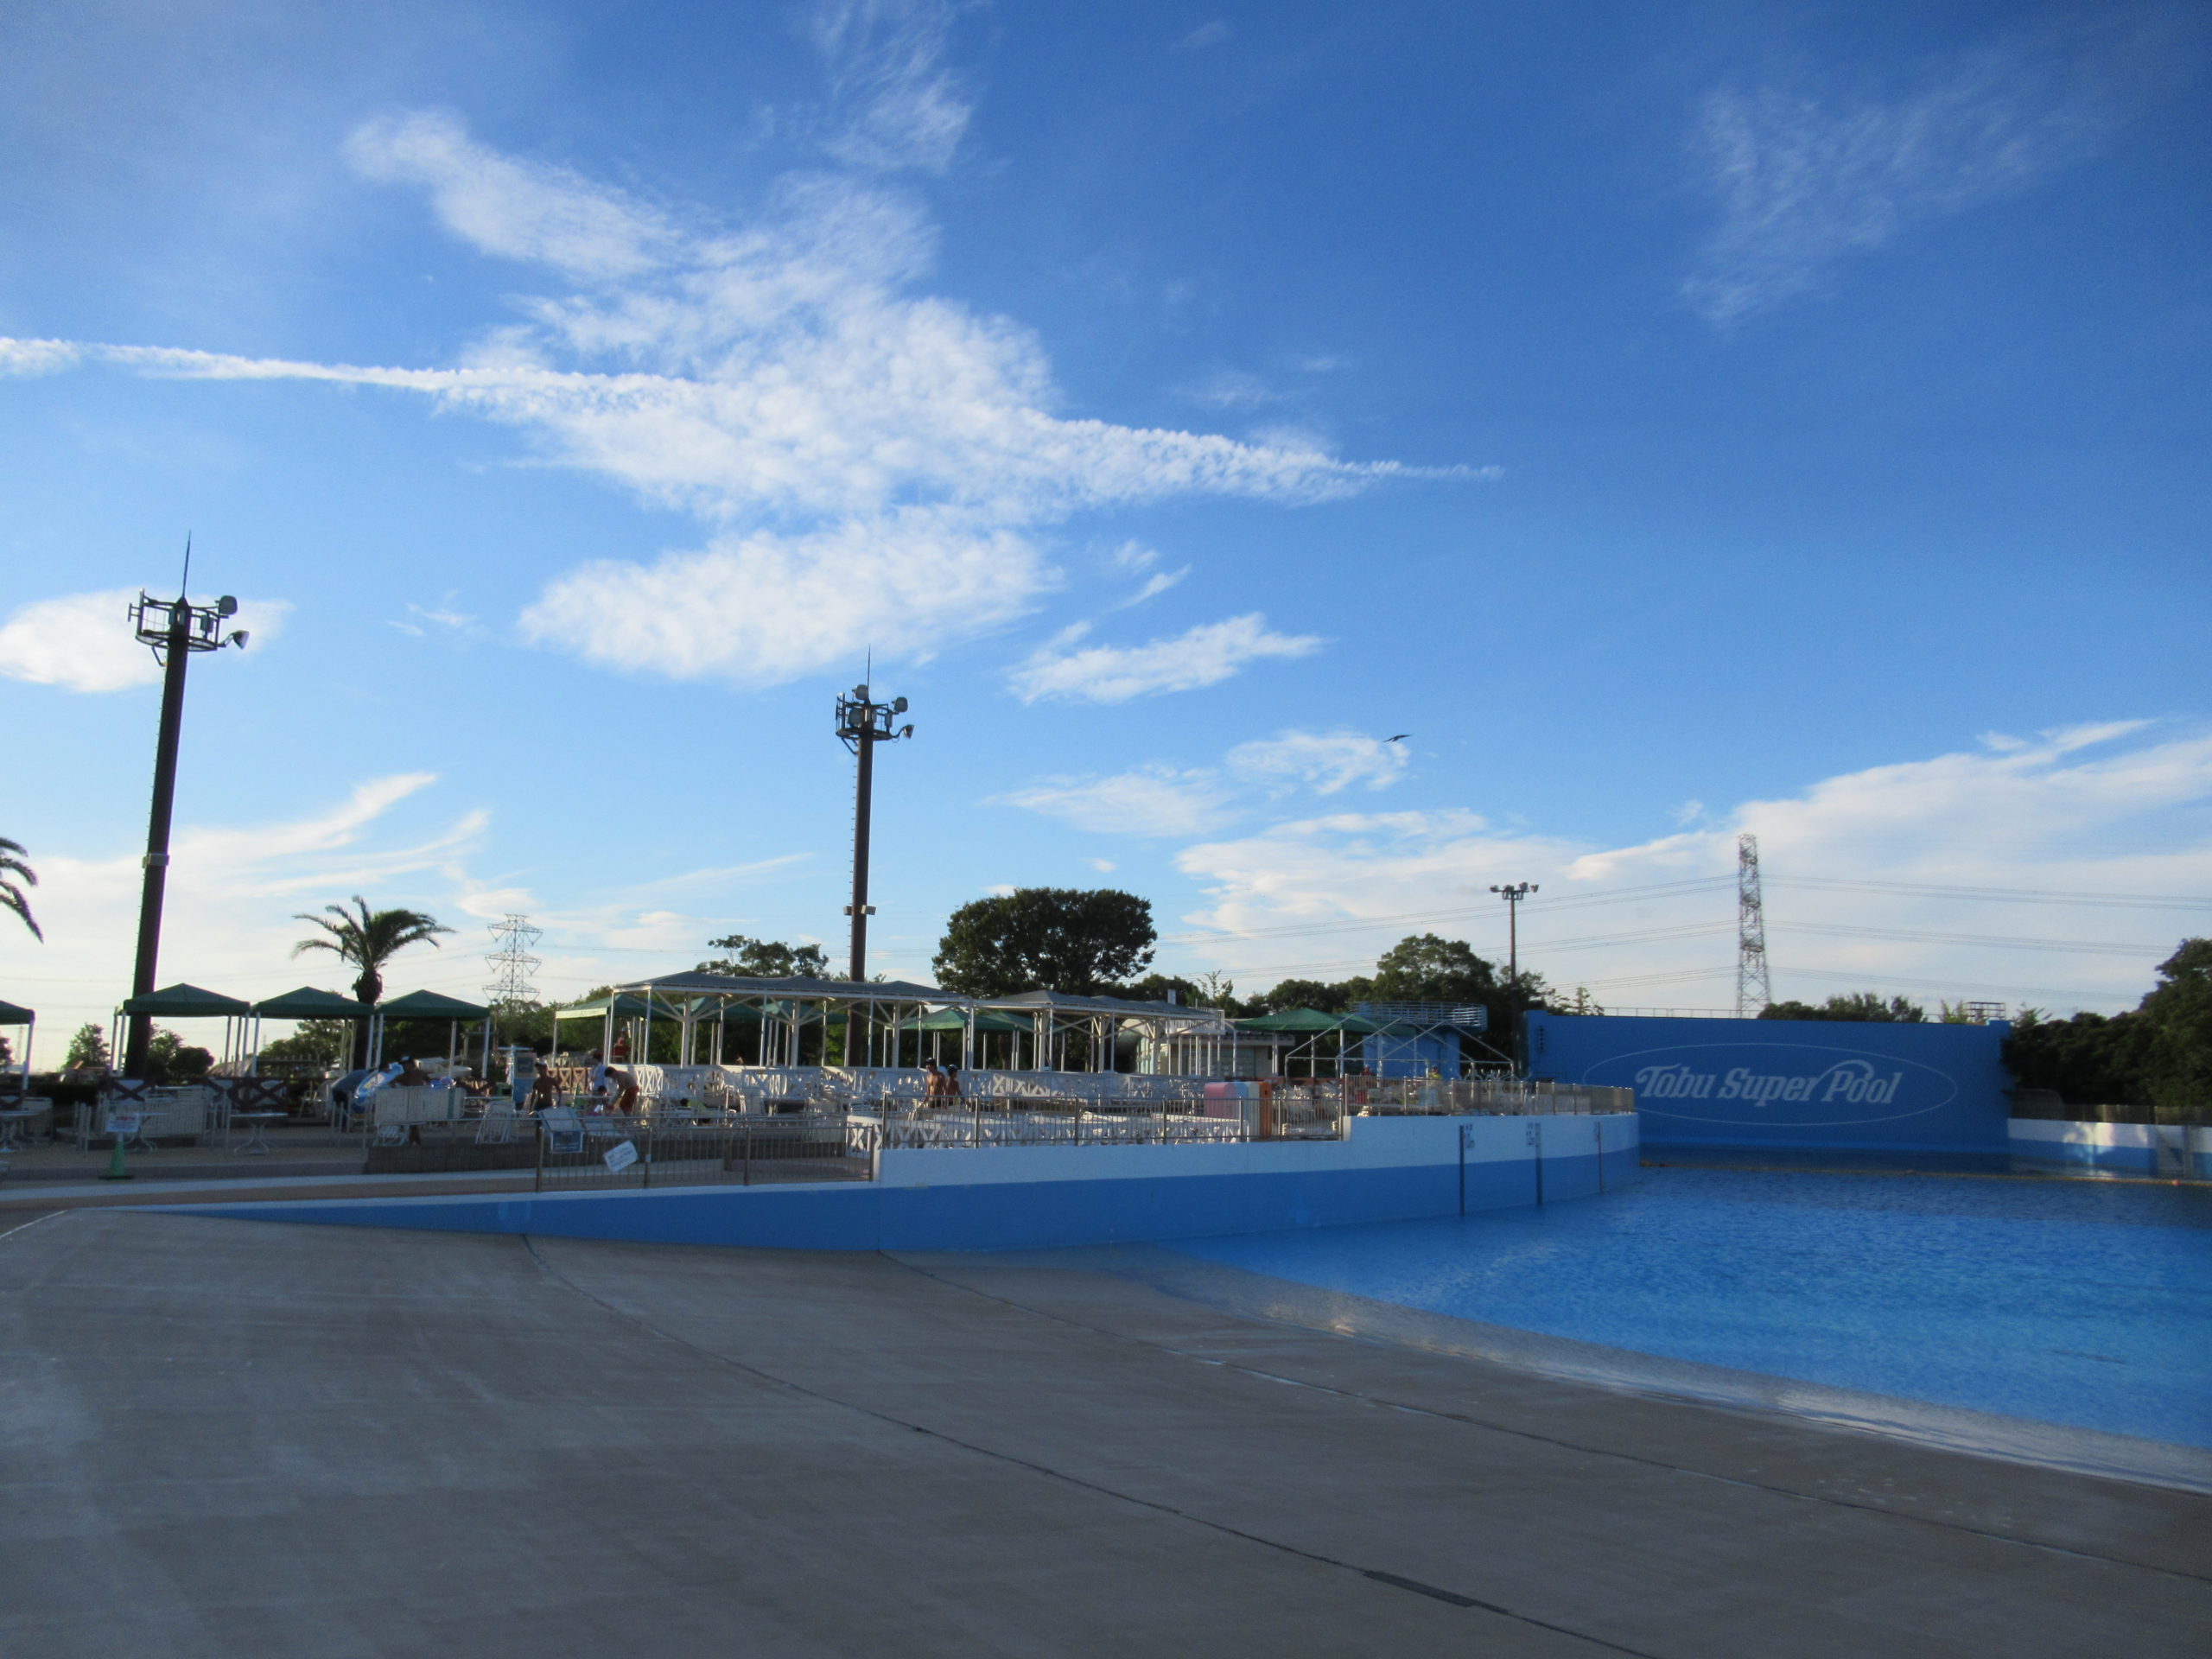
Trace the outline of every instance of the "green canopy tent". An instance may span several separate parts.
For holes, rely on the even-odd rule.
[[[263,1019],[365,1020],[373,1014],[368,1006],[332,992],[305,986],[257,1003],[251,1007],[252,1028],[251,1033],[249,1069],[257,1074],[261,1046],[260,1023]]]
[[[28,1094],[31,1048],[34,1039],[36,1016],[33,1010],[0,1001],[0,1026],[22,1026],[27,1027],[19,1063],[18,1093]]]
[[[1332,1031],[1363,1035],[1377,1033],[1383,1028],[1376,1022],[1354,1014],[1331,1014],[1303,1007],[1233,1021],[1241,1029],[1280,1033],[1314,1034]]]
[[[448,1024],[448,1067],[456,1060],[460,1050],[459,1032],[462,1024],[484,1021],[485,1076],[490,1077],[493,1008],[429,990],[419,990],[381,1002],[374,1011],[371,1030],[370,1051],[372,1067],[381,1062],[387,1022],[393,1019],[443,1020]]]
[[[560,1026],[563,1021],[589,1020],[600,1021],[603,1029],[597,1046],[601,1055],[611,1055],[619,1027],[626,1024],[634,1027],[633,1058],[641,1058],[650,1053],[651,1023],[655,1020],[673,1020],[683,1028],[686,1037],[683,1050],[690,1052],[689,1036],[696,1025],[710,1020],[715,1024],[714,1064],[721,1064],[724,1026],[728,1023],[758,1026],[763,1020],[762,1007],[718,997],[656,995],[649,989],[644,995],[623,992],[553,1010],[556,1049],[560,1047]],[[771,1004],[769,1015],[787,1024],[791,1018],[786,1004]],[[818,1024],[823,1017],[817,1009],[805,1014],[801,1024]]]
[[[1018,1070],[1019,1042],[1025,1036],[1034,1045],[1036,1033],[1033,1020],[988,1009],[949,1007],[899,1021],[898,1031],[917,1033],[918,1051],[920,1035],[925,1033],[932,1037],[931,1057],[942,1060],[943,1037],[950,1033],[964,1036],[971,1031],[978,1040],[992,1033],[1007,1036],[1007,1070]],[[979,1066],[985,1064],[985,1051],[979,1041],[975,1049]]]
[[[1306,1076],[1319,1077],[1325,1058],[1335,1067],[1337,1076],[1343,1075],[1345,1037],[1374,1035],[1384,1029],[1379,1023],[1354,1014],[1332,1014],[1304,1007],[1233,1022],[1239,1030],[1290,1036],[1303,1039],[1292,1042],[1281,1056],[1285,1076],[1295,1076],[1294,1065],[1301,1057],[1308,1067]],[[1332,1033],[1336,1036],[1332,1054],[1325,1057],[1319,1050],[1322,1038]]]
[[[251,1006],[246,1001],[182,982],[127,1000],[118,1007],[111,1032],[111,1052],[116,1052],[121,1039],[123,1020],[136,1015],[169,1020],[220,1019],[226,1022],[221,1063],[228,1065],[241,1057],[247,1023],[251,1016]]]

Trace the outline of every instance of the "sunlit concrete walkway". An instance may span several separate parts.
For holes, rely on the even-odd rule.
[[[1235,1318],[1112,1277],[1007,1259],[824,1256],[315,1228],[89,1210],[54,1213],[0,1237],[0,1533],[6,1543],[0,1651],[26,1659],[453,1655],[468,1659],[882,1654],[1915,1656],[2202,1655],[2212,1628],[2212,1501],[1548,1381],[1486,1363]]]

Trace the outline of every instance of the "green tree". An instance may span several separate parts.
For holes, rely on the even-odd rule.
[[[146,1081],[159,1086],[174,1086],[200,1082],[207,1077],[213,1064],[213,1056],[206,1047],[187,1045],[177,1033],[165,1028],[156,1028],[147,1048]]]
[[[1476,954],[1467,942],[1446,940],[1433,933],[1406,937],[1378,958],[1373,984],[1376,999],[1383,1001],[1472,1004],[1499,988],[1501,981],[1493,964]]]
[[[352,900],[359,913],[338,905],[325,906],[325,915],[298,914],[294,918],[324,930],[322,935],[296,942],[292,955],[319,950],[330,951],[359,970],[353,984],[357,1001],[372,1006],[381,999],[384,988],[382,969],[398,951],[416,942],[436,945],[435,935],[453,932],[426,913],[403,908],[373,911],[358,893]]]
[[[336,904],[324,906],[325,915],[297,914],[296,918],[322,929],[322,935],[296,942],[291,954],[297,956],[311,950],[328,950],[359,970],[353,985],[357,1001],[372,1006],[381,1000],[384,988],[382,969],[400,950],[417,942],[436,946],[436,935],[453,932],[426,913],[404,908],[373,911],[358,893],[353,899],[358,913]],[[365,1046],[366,1034],[365,1021],[358,1039]]]
[[[2022,1088],[2054,1090],[2071,1107],[2146,1103],[2150,1096],[2146,1076],[2154,1033],[2150,1022],[2138,1012],[2109,1016],[2085,1010],[2064,1020],[2049,1019],[2038,1009],[2027,1008],[2014,1020],[2003,1050],[2004,1062]]]
[[[727,954],[698,963],[696,971],[743,977],[786,978],[791,977],[824,978],[829,976],[829,962],[823,947],[817,944],[794,944],[735,934],[709,941],[709,948]]]
[[[302,1061],[324,1066],[341,1062],[346,1056],[353,1034],[353,1022],[341,1020],[309,1020],[299,1021],[291,1035],[264,1043],[258,1052],[264,1061]]]
[[[1379,957],[1370,995],[1351,999],[1484,1006],[1491,1030],[1509,1033],[1521,1012],[1548,1007],[1551,991],[1541,976],[1526,971],[1513,976],[1477,954],[1466,941],[1447,940],[1432,933],[1406,938]]]
[[[1885,1002],[1877,992],[1868,991],[1848,995],[1833,995],[1820,1006],[1793,1001],[1770,1003],[1759,1014],[1760,1019],[1842,1021],[1919,1023],[1927,1021],[1926,1010],[1899,995]]]
[[[87,1022],[79,1027],[72,1038],[66,1054],[64,1070],[85,1068],[105,1070],[111,1066],[111,1058],[105,1033],[96,1023]]]
[[[1255,1001],[1266,1013],[1281,1013],[1301,1007],[1328,1013],[1349,1013],[1353,999],[1351,982],[1330,983],[1308,979],[1289,978],[1282,981]]]
[[[2145,1077],[2153,1103],[2160,1106],[2189,1107],[2212,1103],[2212,939],[2189,938],[2158,969],[2161,982],[2143,998],[2138,1013],[2151,1027]]]
[[[1148,901],[1123,891],[1021,888],[1010,894],[975,900],[951,913],[933,963],[942,986],[963,995],[998,996],[1040,988],[1087,995],[1101,994],[1149,965],[1157,938]]]
[[[0,837],[0,908],[15,912],[35,937],[43,942],[43,933],[33,916],[23,887],[36,886],[38,878],[26,861],[27,852],[22,845],[11,840]]]

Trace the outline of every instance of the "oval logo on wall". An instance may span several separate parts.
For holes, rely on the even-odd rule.
[[[1793,1128],[1838,1127],[1897,1120],[1938,1111],[1958,1096],[1958,1086],[1949,1073],[1923,1063],[1867,1051],[1817,1045],[1767,1042],[1680,1045],[1611,1056],[1585,1069],[1580,1082],[1634,1088],[1639,1110],[1650,1116],[1709,1124]]]

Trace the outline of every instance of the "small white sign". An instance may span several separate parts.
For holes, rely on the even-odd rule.
[[[637,1162],[639,1155],[634,1143],[626,1140],[619,1141],[603,1154],[602,1161],[610,1172],[619,1173]]]
[[[110,1113],[108,1119],[108,1128],[111,1135],[127,1137],[136,1135],[140,1132],[143,1115],[134,1113]]]

